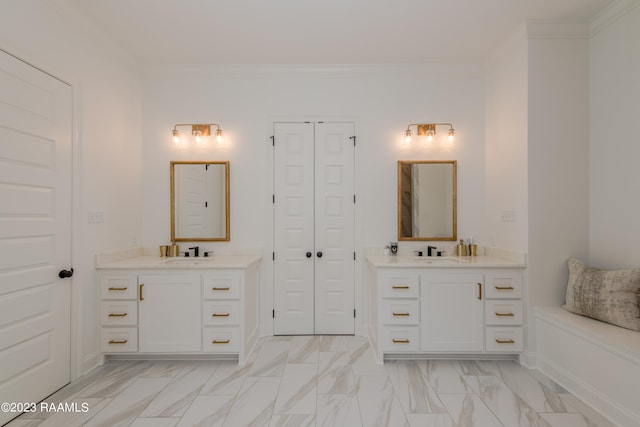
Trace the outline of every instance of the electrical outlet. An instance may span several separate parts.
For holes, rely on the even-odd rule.
[[[88,223],[104,223],[104,212],[102,211],[89,211],[88,214]]]

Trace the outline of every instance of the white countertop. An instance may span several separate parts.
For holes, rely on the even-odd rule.
[[[178,257],[142,256],[136,256],[128,258],[112,260],[102,260],[98,258],[96,264],[96,269],[221,269],[248,268],[258,263],[261,259],[261,255],[215,255],[208,257]]]
[[[524,261],[518,261],[491,256],[459,257],[445,256],[447,257],[429,257],[405,256],[401,255],[395,256],[373,255],[368,255],[367,259],[369,263],[376,267],[403,268],[492,268],[523,268],[526,266]]]

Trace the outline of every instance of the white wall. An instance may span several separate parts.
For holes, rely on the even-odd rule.
[[[560,31],[553,37],[530,36],[528,51],[528,88],[529,94],[528,131],[529,279],[531,298],[530,303],[534,306],[559,305],[563,303],[568,275],[566,261],[571,255],[588,261],[589,243],[588,185],[589,181],[588,117],[588,43],[585,30],[573,37],[564,37]]]
[[[528,249],[527,156],[527,122],[528,100],[527,73],[528,59],[528,41],[525,26],[521,26],[488,63],[486,73],[486,214],[486,226],[490,244],[497,247],[509,249],[526,253]],[[502,221],[502,213],[515,215],[514,220]]]
[[[607,269],[640,267],[640,160],[640,7],[636,7],[593,35],[589,48],[589,66],[590,174],[590,240],[589,244],[591,263],[595,266]]]
[[[525,277],[527,284],[527,351],[534,351],[535,345],[532,317],[534,306],[563,305],[567,279],[566,259],[570,256],[586,259],[589,251],[588,166],[588,88],[587,35],[586,26],[529,22],[518,30],[487,66],[487,228],[496,246],[519,250],[528,254],[528,265]],[[502,222],[502,211],[515,212],[515,222]]]
[[[432,67],[366,67],[346,68],[254,67],[214,67],[148,70],[143,79],[143,171],[144,205],[143,239],[145,245],[154,247],[170,240],[169,183],[169,160],[230,160],[231,202],[231,242],[199,246],[215,248],[263,247],[266,265],[270,260],[272,248],[272,173],[271,122],[281,119],[308,120],[348,119],[356,122],[357,145],[356,152],[357,220],[357,251],[363,255],[366,247],[383,248],[386,243],[397,238],[397,159],[458,159],[458,234],[464,237],[472,235],[479,244],[486,244],[483,215],[485,195],[484,176],[484,96],[482,72],[474,68]],[[228,145],[226,149],[198,149],[178,150],[172,144],[170,131],[175,123],[193,123],[202,121],[219,123],[225,132]],[[458,140],[453,147],[402,148],[402,139],[408,123],[425,122],[453,122]],[[269,270],[264,266],[263,313],[270,312],[271,282]],[[446,137],[446,133],[439,129],[439,137]]]
[[[132,246],[133,241],[141,241],[140,204],[140,99],[137,74],[128,58],[96,34],[77,16],[51,2],[44,0],[22,0],[3,3],[0,19],[0,47],[65,81],[73,85],[76,143],[74,150],[76,165],[74,172],[73,265],[75,272],[73,280],[74,318],[79,347],[74,356],[80,358],[83,372],[93,368],[98,361],[96,286],[94,266],[94,255],[99,252]],[[104,211],[104,224],[87,224],[88,210]]]

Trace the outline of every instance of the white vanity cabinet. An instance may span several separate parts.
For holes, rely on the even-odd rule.
[[[522,268],[503,268],[499,262],[489,260],[454,264],[450,266],[426,267],[408,257],[405,261],[388,257],[369,257],[369,337],[377,359],[381,364],[385,355],[422,356],[431,354],[446,355],[472,354],[477,355],[498,353],[517,354],[523,351],[523,309]]]
[[[141,274],[137,277],[139,281],[138,324],[138,343],[139,351],[145,353],[172,353],[197,352],[201,350],[201,322],[200,318],[201,300],[201,279],[199,274],[171,274]]]
[[[129,357],[144,357],[148,355],[183,355],[204,357],[237,355],[240,364],[244,364],[249,352],[257,342],[258,334],[259,256],[220,256],[213,260],[194,260],[192,266],[187,262],[176,262],[177,267],[168,267],[167,261],[158,257],[144,257],[98,265],[100,292],[101,322],[101,348],[104,355],[116,355],[125,353]]]

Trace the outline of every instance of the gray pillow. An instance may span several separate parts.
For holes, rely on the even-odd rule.
[[[566,304],[564,308],[571,312],[596,319],[640,332],[640,268],[635,269],[610,271],[587,267],[580,261],[574,258],[568,259],[569,277],[566,295]]]

